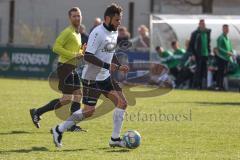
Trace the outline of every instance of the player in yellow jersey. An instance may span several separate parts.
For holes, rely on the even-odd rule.
[[[58,88],[62,91],[63,95],[61,98],[55,99],[51,101],[47,104],[37,109],[30,109],[30,114],[33,122],[36,127],[40,129],[40,124],[39,122],[41,118],[40,116],[46,112],[51,111],[60,107],[67,104],[71,103],[71,111],[72,113],[80,109],[81,92],[80,87],[80,78],[75,70],[76,68],[77,60],[83,56],[86,46],[81,44],[81,35],[79,32],[79,28],[81,24],[82,17],[80,9],[77,7],[72,7],[68,13],[70,22],[70,26],[63,30],[57,38],[53,47],[53,52],[59,55],[57,74],[58,74],[59,82]],[[80,127],[76,125],[69,129],[71,131],[81,131]]]

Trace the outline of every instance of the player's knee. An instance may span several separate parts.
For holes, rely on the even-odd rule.
[[[71,102],[72,96],[71,94],[64,94],[62,98],[60,99],[65,100],[70,100]]]
[[[86,104],[83,110],[83,114],[85,118],[91,117],[95,111],[95,107],[91,106],[86,106]]]
[[[78,102],[80,102],[82,96],[80,95],[74,95],[73,97],[73,101]]]
[[[83,120],[82,111],[80,110],[75,111],[72,115],[73,119],[75,122],[79,122],[79,121]]]
[[[75,90],[73,93],[73,95],[78,96],[76,95],[82,96],[82,94],[81,90]]]
[[[82,97],[82,94],[80,90],[77,90],[73,92],[73,101],[77,102],[81,102],[80,101]]]
[[[119,105],[118,106],[123,109],[125,110],[126,109],[128,104],[127,101],[128,100],[122,99],[119,100]]]
[[[72,99],[72,95],[66,94],[65,93],[61,99],[60,97],[60,103],[65,105],[66,104],[70,103]]]

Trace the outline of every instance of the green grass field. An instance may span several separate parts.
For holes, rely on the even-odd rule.
[[[55,116],[54,112],[50,112],[44,115],[42,120],[40,129],[36,129],[32,123],[29,114],[29,109],[33,107],[38,107],[44,104],[50,100],[61,95],[50,89],[47,81],[33,80],[0,79],[0,160],[10,159],[23,160],[44,159],[85,160],[158,160],[225,160],[235,160],[240,159],[240,99],[239,93],[214,92],[202,91],[184,91],[174,90],[165,95],[149,98],[136,98],[136,106],[129,106],[127,119],[124,121],[123,133],[129,129],[134,129],[139,131],[142,137],[142,143],[140,147],[134,150],[111,148],[108,147],[108,142],[112,129],[112,112],[93,120],[81,123],[81,126],[89,130],[87,133],[68,133],[64,134],[63,141],[64,145],[62,149],[56,149],[52,142],[52,136],[49,132],[49,128],[62,121]],[[162,117],[156,119],[160,112]],[[145,88],[135,88],[143,90]]]

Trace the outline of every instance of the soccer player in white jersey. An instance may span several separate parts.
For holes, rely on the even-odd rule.
[[[115,50],[117,43],[118,32],[117,31],[118,26],[120,26],[122,17],[122,9],[119,5],[115,4],[111,4],[106,10],[104,16],[104,23],[96,27],[91,33],[88,40],[87,47],[84,57],[86,63],[83,69],[82,77],[83,89],[83,103],[85,107],[75,112],[65,121],[57,126],[52,128],[53,138],[56,147],[62,147],[62,136],[65,131],[72,126],[81,121],[93,115],[97,101],[101,94],[110,99],[114,103],[115,107],[113,115],[113,131],[109,143],[110,147],[125,147],[125,143],[123,141],[120,137],[120,134],[123,122],[125,111],[127,107],[127,102],[122,90],[119,86],[117,82],[111,79],[111,73],[118,70],[126,73],[129,69],[127,65],[122,65],[119,63],[115,54]]]

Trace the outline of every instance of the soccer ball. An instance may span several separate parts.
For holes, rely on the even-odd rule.
[[[123,136],[123,139],[125,143],[127,148],[134,149],[136,148],[140,145],[141,141],[141,137],[140,135],[137,131],[133,130],[129,130],[131,131],[127,131]]]

